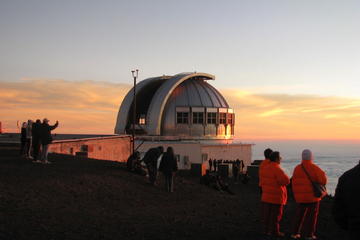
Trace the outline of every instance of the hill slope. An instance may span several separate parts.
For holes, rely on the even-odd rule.
[[[232,185],[235,195],[231,195],[219,192],[199,184],[198,179],[178,174],[175,181],[175,193],[168,193],[164,191],[162,178],[159,179],[157,186],[149,186],[146,178],[129,173],[118,163],[113,162],[90,160],[75,160],[71,157],[53,155],[50,159],[54,163],[49,165],[35,164],[22,159],[17,156],[18,150],[14,147],[0,147],[0,239],[38,239],[77,239],[81,240],[98,239],[260,239],[261,225],[259,221],[259,194],[255,183]],[[331,199],[323,201],[319,220],[318,235],[322,239],[338,239],[344,235],[334,224],[330,215]],[[285,232],[289,227],[294,204],[290,202],[287,207],[286,214],[282,225]]]

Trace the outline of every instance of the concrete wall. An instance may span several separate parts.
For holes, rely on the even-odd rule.
[[[49,152],[57,153],[62,154],[74,155],[78,152],[88,152],[87,157],[90,158],[102,160],[106,160],[122,162],[126,162],[131,153],[131,137],[124,135],[122,136],[101,137],[95,138],[88,138],[80,139],[64,140],[54,141],[49,147]]]
[[[203,154],[207,154],[207,160],[211,159],[215,159],[220,160],[218,159],[227,160],[237,160],[235,159],[243,160],[245,166],[244,170],[246,170],[247,166],[251,165],[252,153],[252,145],[250,144],[223,144],[221,145],[202,145],[201,149],[202,153]]]

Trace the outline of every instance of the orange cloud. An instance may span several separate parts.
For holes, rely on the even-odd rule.
[[[54,132],[63,133],[112,134],[114,128],[119,107],[123,98],[131,85],[92,81],[76,81],[36,79],[25,79],[18,82],[0,82],[0,96],[1,120],[6,131],[11,132],[18,131],[15,122],[47,117],[53,122],[59,119],[60,127]],[[235,133],[237,138],[244,139],[360,139],[360,99],[356,99],[333,97],[324,97],[309,95],[257,94],[248,91],[219,89],[236,112],[236,124]]]
[[[236,116],[236,133],[238,138],[253,139],[265,139],[269,138],[290,139],[360,139],[360,99],[355,99],[335,97],[324,97],[309,95],[262,94],[240,93],[234,90],[224,90],[222,92],[227,99],[230,105],[235,108]]]
[[[0,106],[2,110],[1,119],[4,129],[9,132],[14,132],[18,131],[16,121],[22,122],[28,119],[43,119],[45,116],[54,122],[59,119],[60,127],[54,132],[65,133],[70,133],[109,134],[113,133],[117,112],[123,98],[131,86],[124,84],[117,84],[104,82],[88,81],[43,80],[37,80],[27,79],[19,82],[0,82]]]

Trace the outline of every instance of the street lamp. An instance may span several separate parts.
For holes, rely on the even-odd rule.
[[[130,71],[132,72],[132,74],[134,83],[133,90],[133,115],[132,138],[133,143],[132,148],[132,152],[134,155],[135,149],[135,133],[136,115],[136,81],[138,77],[138,69]]]

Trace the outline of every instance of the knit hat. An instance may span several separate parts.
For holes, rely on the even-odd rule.
[[[302,156],[302,160],[313,160],[313,153],[310,151],[312,150],[306,149],[304,151],[303,149]]]

